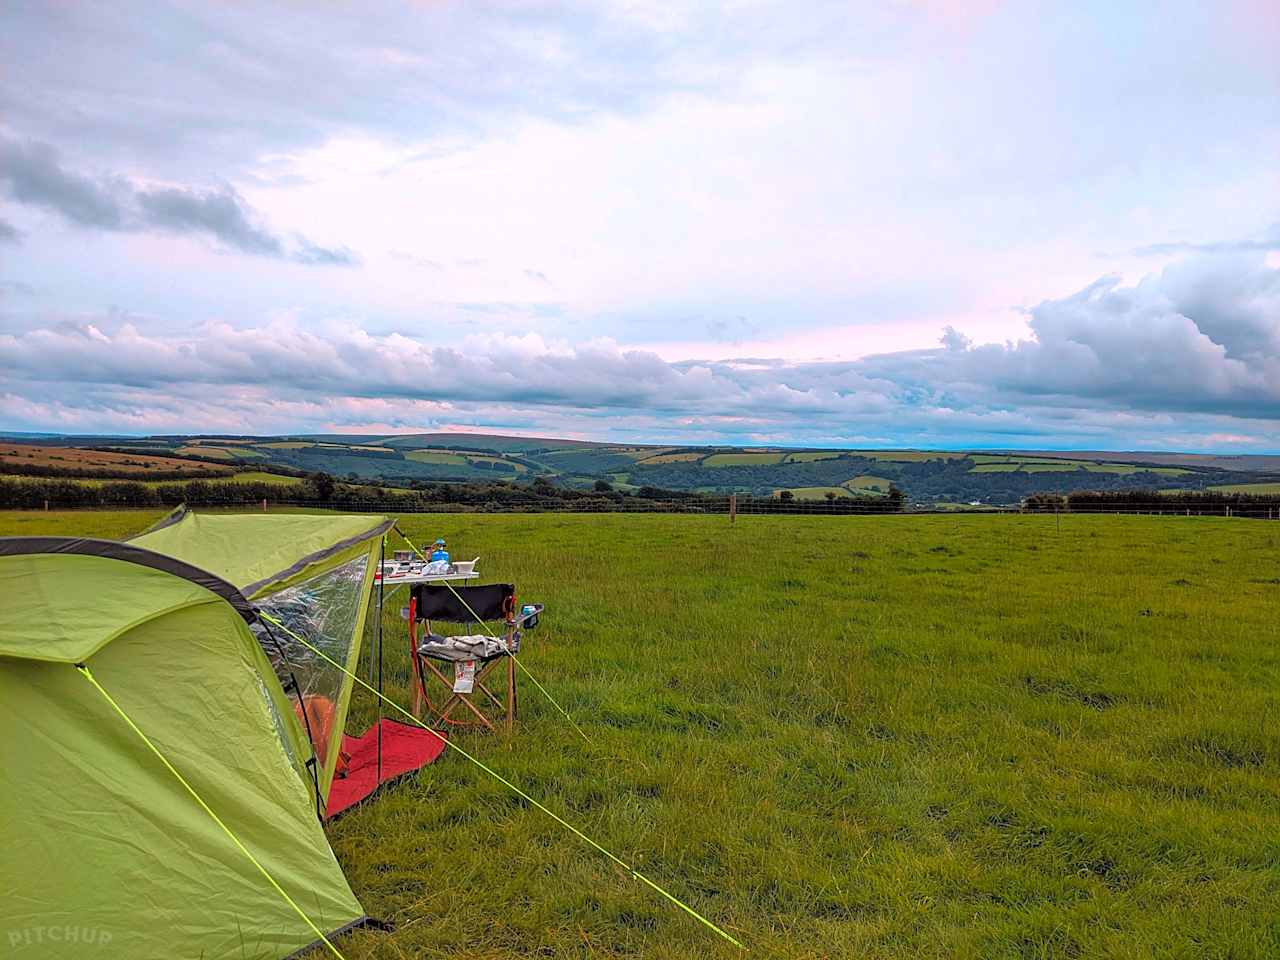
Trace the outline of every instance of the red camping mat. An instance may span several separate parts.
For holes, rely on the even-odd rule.
[[[382,734],[381,757],[381,779],[378,775],[378,727],[372,727],[358,738],[343,735],[341,750],[350,757],[344,778],[334,778],[330,789],[326,818],[330,818],[367,798],[381,785],[433,762],[444,749],[444,733],[438,733],[383,718],[379,723]]]

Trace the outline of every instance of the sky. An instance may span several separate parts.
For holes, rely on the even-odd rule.
[[[5,5],[0,32],[0,430],[75,433],[386,433],[455,430],[634,442],[896,447],[1280,452],[1280,6],[1269,0],[1146,3],[947,0],[515,3],[86,3],[16,0]]]

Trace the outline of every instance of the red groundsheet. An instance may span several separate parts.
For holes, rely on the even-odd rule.
[[[334,778],[330,791],[326,816],[332,817],[368,797],[382,784],[433,762],[445,747],[443,739],[446,735],[407,725],[388,719],[379,721],[382,733],[381,756],[381,779],[378,775],[378,727],[373,727],[357,738],[343,735],[342,751],[350,757],[345,778]]]

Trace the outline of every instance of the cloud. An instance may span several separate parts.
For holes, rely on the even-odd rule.
[[[1104,277],[1070,297],[1043,302],[1030,311],[1030,338],[1013,344],[972,346],[950,335],[946,350],[869,358],[863,369],[901,384],[927,390],[943,386],[961,398],[977,391],[997,401],[1013,402],[1031,399],[1048,404],[1089,403],[1120,409],[1217,414],[1248,419],[1280,419],[1280,271],[1269,268],[1261,256],[1207,257],[1181,262],[1128,288],[1116,277]]]
[[[1106,276],[1071,296],[1042,303],[1030,310],[1026,339],[1013,343],[976,345],[953,328],[944,332],[942,348],[885,354],[851,362],[793,363],[765,359],[675,363],[601,339],[572,344],[530,336],[484,336],[457,347],[434,346],[401,334],[374,335],[345,322],[310,331],[284,320],[246,329],[216,322],[188,335],[149,334],[133,323],[66,323],[0,336],[0,368],[12,396],[39,406],[56,389],[62,418],[72,411],[124,429],[121,411],[139,405],[186,411],[165,429],[205,430],[239,416],[237,430],[265,430],[253,412],[270,417],[272,430],[316,427],[316,410],[297,422],[281,423],[276,405],[309,404],[346,411],[344,423],[357,426],[359,410],[382,424],[431,417],[512,418],[604,437],[634,429],[636,437],[812,443],[1070,443],[1087,446],[1119,437],[1202,434],[1207,438],[1273,436],[1280,417],[1280,273],[1254,256],[1184,262],[1129,286]],[[52,424],[9,421],[11,427]]]
[[[21,232],[11,224],[4,220],[0,219],[0,244],[8,244],[15,245],[20,243],[22,236]]]
[[[299,237],[298,246],[291,256],[292,260],[299,263],[311,265],[354,266],[361,264],[359,256],[348,247],[340,246],[329,248],[318,245]]]
[[[136,199],[142,214],[142,220],[147,226],[177,233],[206,233],[233,248],[249,254],[277,257],[283,256],[283,245],[278,238],[251,223],[249,210],[237,193],[230,186],[207,192],[173,188],[137,192]]]
[[[98,181],[66,170],[60,165],[55,150],[48,144],[31,141],[21,142],[0,138],[0,180],[6,181],[11,196],[19,202],[54,210],[70,221],[82,226],[111,230],[123,230],[125,217],[117,195],[121,184],[108,181]]]
[[[33,141],[21,142],[0,137],[0,182],[6,183],[10,194],[18,202],[50,210],[77,226],[112,231],[146,232],[151,231],[207,236],[234,250],[255,256],[283,259],[310,265],[356,265],[360,259],[346,247],[324,247],[300,236],[292,247],[260,224],[258,216],[230,184],[206,190],[181,187],[142,187],[122,177],[93,178],[65,169],[52,145]]]
[[[392,259],[420,268],[438,272],[447,269],[441,262],[404,251],[393,251],[389,252]]]
[[[1177,241],[1152,244],[1139,247],[1133,251],[1135,255],[1144,256],[1193,253],[1228,254],[1237,253],[1264,252],[1280,250],[1280,223],[1275,223],[1259,237],[1229,241],[1197,242]]]

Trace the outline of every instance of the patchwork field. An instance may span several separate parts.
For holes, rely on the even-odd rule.
[[[1274,957],[1280,954],[1280,651],[1274,637],[1280,598],[1280,524],[1236,520],[1066,516],[939,516],[864,518],[724,517],[473,515],[409,516],[402,523],[418,542],[443,535],[459,555],[479,556],[485,577],[518,583],[521,599],[545,601],[548,611],[521,658],[591,737],[585,743],[529,684],[522,685],[522,720],[514,738],[466,737],[465,747],[742,939],[753,957],[916,958]],[[397,921],[394,934],[361,933],[340,942],[347,958],[732,957],[743,956],[457,756],[448,756],[328,828],[340,860],[369,913]],[[143,529],[156,513],[0,513],[0,533],[122,536]],[[385,614],[388,690],[401,703],[409,696],[398,596]],[[374,704],[357,696],[351,727],[373,720]]]
[[[312,435],[308,436],[241,437],[49,438],[37,442],[54,451],[78,450],[82,446],[109,446],[133,457],[174,453],[205,458],[209,465],[245,469],[280,467],[302,474],[328,473],[332,477],[375,485],[405,487],[427,484],[527,484],[538,478],[568,490],[591,490],[600,479],[630,490],[658,492],[769,495],[777,491],[840,488],[858,493],[857,477],[879,476],[902,490],[909,503],[1015,505],[1037,493],[1065,494],[1081,490],[1206,489],[1217,485],[1274,481],[1276,473],[1263,471],[1270,457],[1207,457],[1167,454],[1091,454],[842,449],[807,449],[649,446],[466,434],[423,434],[403,436]],[[25,472],[16,464],[5,473]]]
[[[120,472],[137,473],[143,480],[147,472],[160,472],[205,473],[226,469],[216,465],[142,453],[122,453],[61,446],[45,446],[11,443],[0,440],[0,473],[5,473],[5,466],[14,467],[35,466],[77,471],[89,476],[96,472]]]
[[[1280,482],[1271,482],[1269,483],[1253,483],[1218,485],[1209,488],[1215,491],[1229,493],[1240,493],[1258,495],[1271,495],[1280,494]]]

